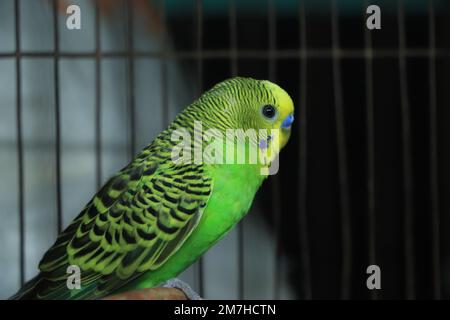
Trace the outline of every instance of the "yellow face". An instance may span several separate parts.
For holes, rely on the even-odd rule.
[[[289,139],[291,131],[291,126],[294,120],[294,105],[292,99],[287,93],[287,92],[277,85],[269,81],[262,81],[270,94],[270,98],[274,103],[262,106],[261,107],[261,117],[267,124],[267,129],[279,129],[279,145],[280,149],[284,147]]]

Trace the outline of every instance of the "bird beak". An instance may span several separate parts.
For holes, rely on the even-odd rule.
[[[294,116],[292,113],[288,115],[283,121],[281,125],[281,128],[284,129],[290,129],[292,124],[294,120]]]

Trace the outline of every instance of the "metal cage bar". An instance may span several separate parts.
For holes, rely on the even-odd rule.
[[[53,72],[55,90],[54,88],[55,118],[55,149],[56,165],[55,169],[56,179],[56,199],[57,221],[57,232],[59,233],[62,229],[63,225],[62,206],[62,196],[61,173],[61,137],[60,95],[59,60],[60,43],[59,38],[58,11],[58,0],[53,0],[53,19],[54,53],[54,67]]]
[[[100,24],[100,12],[98,0],[95,0],[95,53],[96,51],[95,60],[95,127],[95,146],[96,186],[98,190],[101,186],[102,182],[102,160],[101,151],[102,147],[101,134],[101,104],[102,100],[101,73],[101,59]]]
[[[17,143],[17,155],[18,161],[17,165],[18,171],[18,203],[19,225],[19,262],[20,266],[19,275],[21,287],[25,282],[25,219],[24,200],[25,196],[24,189],[24,177],[23,144],[22,117],[22,100],[21,96],[22,86],[21,77],[22,73],[21,68],[21,48],[20,37],[21,33],[20,22],[20,0],[15,0],[14,6],[15,22],[15,44],[16,48],[15,57],[16,85],[16,115],[17,137],[16,135]]]
[[[127,20],[127,52],[128,50],[127,59],[127,69],[128,81],[127,85],[128,101],[128,106],[130,114],[130,119],[129,117],[130,125],[130,159],[134,158],[136,151],[136,122],[135,99],[135,71],[133,54],[134,50],[134,21],[133,17],[134,15],[132,3],[131,1],[125,1],[126,5]]]
[[[163,126],[169,125],[169,120],[170,122],[169,116],[170,112],[169,107],[169,95],[168,91],[169,77],[168,69],[167,56],[163,55],[161,58],[161,70],[162,92],[162,118]],[[165,1],[161,0],[160,8],[162,37],[161,40],[162,52],[166,53],[168,50],[168,42],[167,23],[167,19],[165,5]]]
[[[203,51],[203,0],[196,0],[196,7],[195,5],[196,13],[196,48],[197,70],[197,81],[198,95],[201,95],[203,90],[203,58],[204,60]],[[204,294],[204,262],[202,256],[196,265],[196,273],[198,285],[198,292],[202,297]]]
[[[271,206],[272,214],[274,221],[275,256],[274,272],[273,277],[274,285],[273,289],[274,293],[274,299],[280,299],[281,292],[282,274],[281,243],[280,239],[281,231],[281,222],[282,214],[281,210],[280,187],[281,184],[280,177],[277,173],[272,179],[271,192],[271,197],[272,201]],[[267,52],[268,58],[268,76],[269,80],[275,82],[276,80],[276,66],[277,58],[275,54],[276,46],[276,8],[273,0],[267,0],[268,17],[268,32],[269,48]]]
[[[376,264],[376,215],[375,180],[375,122],[374,117],[373,62],[373,52],[371,31],[366,26],[364,34],[364,39],[366,52],[365,65],[365,76],[366,98],[366,108],[367,112],[366,116],[367,134],[367,219],[368,241],[368,257],[369,265],[373,265]],[[370,297],[374,300],[378,298],[378,290],[371,290]],[[369,5],[368,0],[366,0],[365,4],[366,8]]]
[[[407,71],[405,52],[406,48],[405,22],[404,13],[404,1],[398,0],[398,33],[399,45],[398,58],[399,68],[400,90],[401,115],[402,119],[402,137],[403,143],[402,147],[403,163],[404,210],[404,238],[405,270],[405,294],[407,299],[415,299],[414,258],[413,221],[413,183],[412,170],[411,147],[411,137],[409,101],[408,94]]]
[[[300,56],[300,83],[299,98],[300,120],[299,138],[300,160],[300,167],[298,179],[299,181],[299,200],[298,204],[299,210],[299,229],[300,253],[302,269],[302,287],[304,299],[308,300],[312,299],[311,277],[310,258],[310,254],[308,236],[307,199],[307,153],[308,151],[307,142],[307,64],[308,66],[307,54]],[[299,27],[300,45],[306,54],[307,52],[306,12],[305,0],[300,0],[299,7]]]
[[[429,57],[429,80],[430,102],[430,181],[431,217],[431,231],[432,239],[431,243],[433,279],[434,286],[433,293],[435,299],[441,299],[441,281],[440,258],[440,227],[439,190],[438,160],[437,109],[436,78],[436,46],[435,19],[434,0],[429,0],[429,44],[430,48]]]
[[[141,50],[134,50],[133,52],[121,51],[116,51],[100,52],[100,58],[128,58],[130,55],[135,58],[151,58],[160,59],[164,57],[167,59],[186,60],[198,59],[198,52],[194,50],[182,50],[162,52],[157,52]],[[308,48],[307,52],[303,49],[277,49],[273,50],[273,54],[278,60],[285,59],[295,59],[299,56],[305,56],[309,59],[328,59],[333,58],[333,53],[331,49],[315,48]],[[238,59],[244,58],[251,59],[267,59],[268,55],[264,50],[241,49],[234,53],[230,50],[218,49],[203,49],[201,53],[203,59],[228,59],[232,54],[236,54]],[[340,59],[364,59],[366,55],[365,49],[348,49],[340,48],[339,53]],[[60,58],[69,59],[96,58],[96,52],[76,52],[60,51],[58,55]],[[405,58],[429,58],[429,48],[409,48],[403,54]],[[398,58],[398,50],[394,49],[373,49],[373,58],[382,59],[387,59]],[[56,54],[52,51],[21,51],[20,56],[24,58],[53,58]],[[436,58],[450,58],[450,49],[436,48],[435,53]],[[15,58],[16,52],[0,52],[0,58]]]
[[[335,111],[337,147],[338,153],[338,166],[339,194],[340,201],[341,219],[342,255],[341,294],[341,299],[349,299],[351,294],[351,270],[352,254],[351,231],[350,201],[347,164],[347,152],[345,136],[345,122],[343,104],[341,65],[339,23],[338,10],[336,0],[331,0],[331,14],[332,36],[332,48],[333,56],[332,65],[334,101]]]
[[[229,20],[230,46],[231,68],[231,76],[238,76],[237,45],[237,17],[236,0],[229,0]]]
[[[237,16],[236,5],[235,0],[229,0],[229,24],[230,50],[231,76],[235,78],[238,74],[237,47]],[[240,300],[244,299],[245,295],[245,288],[244,273],[245,269],[244,252],[245,220],[241,220],[237,227],[237,246],[238,251],[237,260],[238,270],[237,283],[238,293],[237,295]]]

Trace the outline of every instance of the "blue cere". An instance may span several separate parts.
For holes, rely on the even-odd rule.
[[[294,120],[294,116],[293,114],[289,114],[284,120],[281,126],[281,128],[286,129],[290,128],[290,127],[292,124]]]

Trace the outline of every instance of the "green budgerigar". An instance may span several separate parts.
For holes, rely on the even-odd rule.
[[[293,102],[287,93],[277,85],[269,81],[238,77],[223,81],[206,92],[179,114],[166,130],[162,132],[127,165],[107,182],[66,229],[59,234],[55,243],[44,255],[39,265],[39,274],[23,286],[13,298],[18,299],[96,299],[127,290],[155,287],[181,273],[226,234],[248,211],[256,193],[267,176],[260,169],[268,164],[263,162],[238,164],[201,162],[181,163],[173,159],[173,150],[180,142],[173,138],[174,131],[182,129],[194,136],[195,123],[201,123],[203,131],[214,129],[216,133],[225,134],[227,130],[243,129],[266,130],[276,133],[257,145],[260,149],[267,148],[277,139],[279,147],[269,158],[269,164],[288,141],[294,112]],[[67,284],[69,266],[77,266],[80,271],[80,288],[70,288]],[[235,143],[249,144],[236,138]]]

